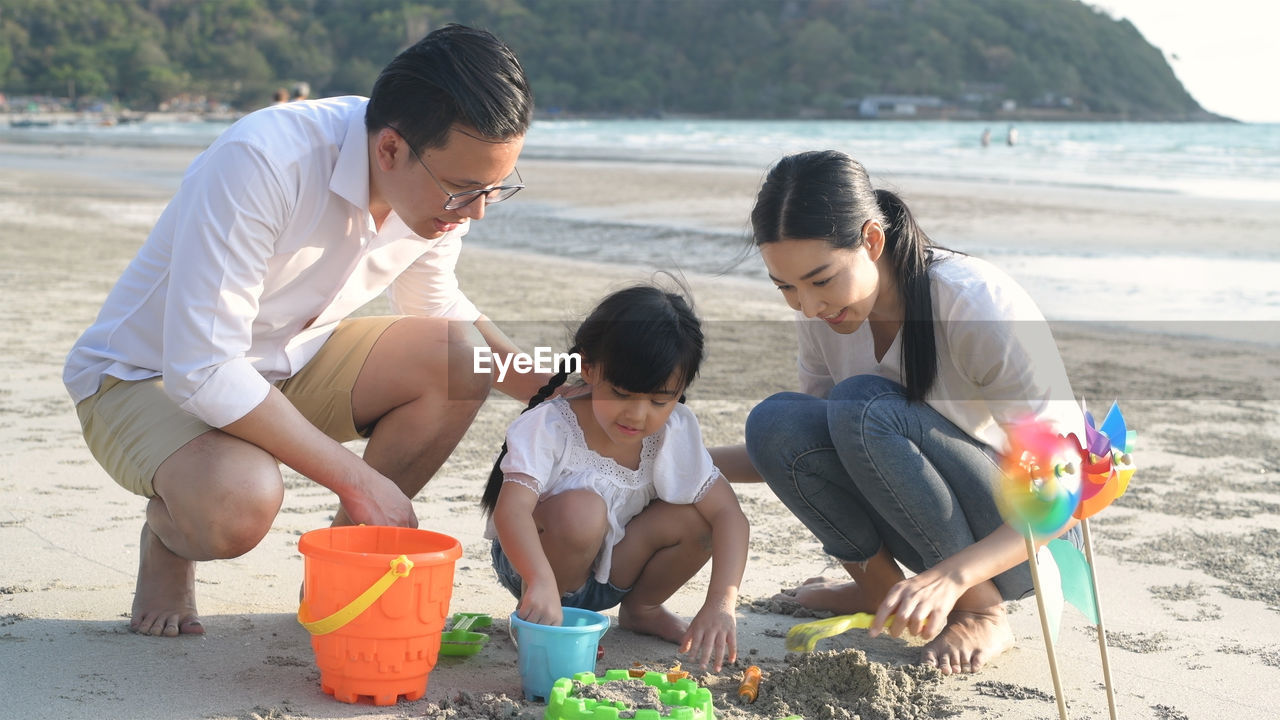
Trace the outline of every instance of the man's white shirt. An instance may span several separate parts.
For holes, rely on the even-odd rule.
[[[271,383],[290,377],[310,361],[341,320],[386,290],[396,314],[425,315],[474,322],[481,314],[459,289],[454,269],[469,222],[433,241],[415,235],[393,211],[377,229],[370,213],[368,136],[364,124],[365,98],[352,96],[272,106],[243,117],[191,163],[176,194],[164,211],[141,249],[110,293],[95,323],[80,337],[68,356],[63,379],[76,404],[96,392],[104,375],[131,381],[162,376],[167,394],[184,409],[217,428],[243,417],[266,398]]]

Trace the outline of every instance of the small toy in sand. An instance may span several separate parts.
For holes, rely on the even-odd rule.
[[[695,681],[686,677],[672,682],[666,679],[666,672],[647,671],[641,678],[632,677],[633,668],[607,670],[602,677],[590,673],[579,673],[570,678],[560,678],[552,686],[544,716],[545,720],[616,720],[622,712],[633,711],[636,716],[654,716],[676,720],[714,720],[714,706],[710,690],[698,686]],[[646,707],[639,707],[635,698],[649,696],[649,700],[641,701]],[[636,690],[647,691],[642,694]]]
[[[472,631],[472,628],[482,628],[492,625],[492,618],[488,614],[480,613],[466,613],[461,612],[453,614],[450,629],[443,632],[440,650],[441,655],[457,657],[469,657],[478,653],[484,646],[490,637],[486,634]]]
[[[738,694],[741,701],[745,703],[754,703],[757,699],[762,675],[760,667],[751,664],[744,672],[742,681],[738,689]]]
[[[632,668],[626,670],[631,678],[643,678],[650,672],[656,672],[665,676],[668,682],[673,683],[689,676],[689,672],[681,669],[681,664],[679,661],[668,670],[664,671],[652,671],[645,668],[643,664],[639,662],[634,662]]]
[[[792,627],[787,633],[785,647],[788,652],[812,652],[820,640],[838,635],[855,628],[868,629],[876,617],[869,613],[856,613],[848,615],[840,615],[799,624]],[[886,619],[885,627],[891,626],[895,616],[891,615]]]

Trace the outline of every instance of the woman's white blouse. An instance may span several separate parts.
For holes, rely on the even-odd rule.
[[[1027,292],[999,268],[979,258],[941,251],[941,259],[930,267],[935,335],[938,359],[936,382],[924,401],[970,436],[1000,451],[1008,448],[1004,428],[1026,418],[1038,418],[1051,424],[1058,432],[1084,438],[1083,413],[1074,396],[1049,325]],[[837,383],[857,374],[877,375],[903,384],[901,331],[883,357],[876,360],[870,328],[866,323],[847,336],[833,332],[825,322],[797,314],[799,342],[798,366],[801,391],[824,398]]]

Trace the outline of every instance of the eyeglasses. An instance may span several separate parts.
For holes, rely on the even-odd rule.
[[[492,186],[487,188],[451,193],[445,188],[427,165],[415,148],[405,139],[406,144],[413,155],[440,189],[448,196],[443,209],[448,210],[455,210],[468,206],[481,196],[485,197],[486,204],[494,204],[509,198],[525,187],[517,167],[513,169],[518,183]],[[392,127],[400,136],[404,139],[403,134],[397,128]]]

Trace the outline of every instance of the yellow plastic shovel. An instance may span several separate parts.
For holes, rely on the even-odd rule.
[[[870,626],[875,616],[869,613],[855,613],[857,614],[835,616],[795,625],[788,632],[785,643],[786,651],[812,652],[820,640],[838,635],[855,628],[866,629]],[[894,616],[890,615],[885,624],[886,628],[892,623]]]

